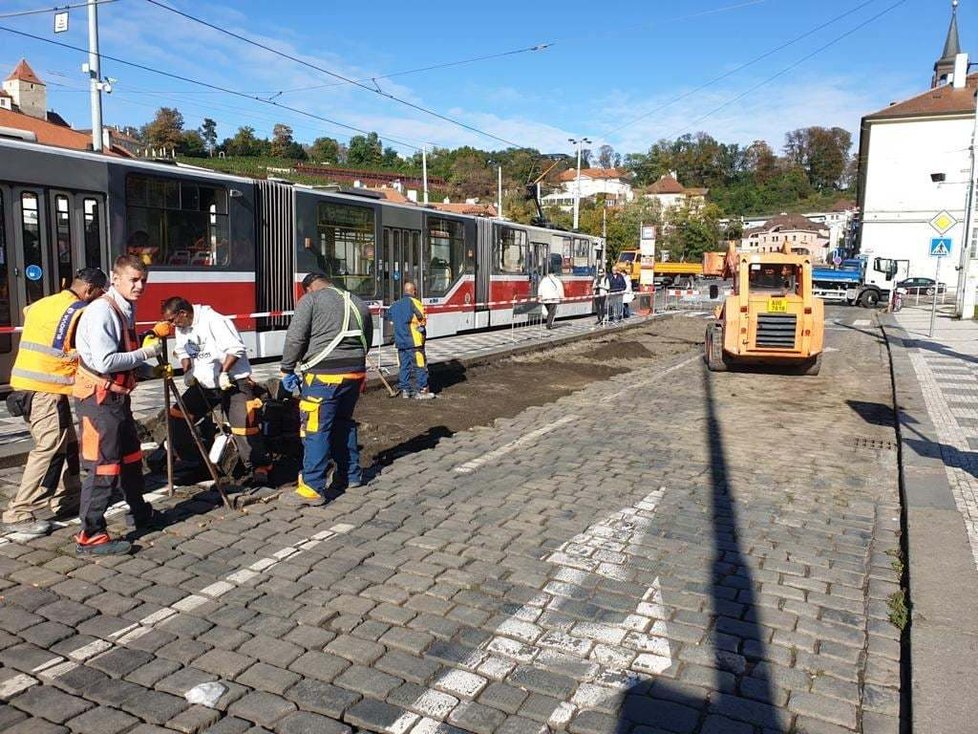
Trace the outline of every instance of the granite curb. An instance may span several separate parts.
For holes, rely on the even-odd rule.
[[[904,542],[911,610],[908,634],[909,650],[904,653],[910,682],[908,719],[912,721],[912,730],[932,734],[972,731],[978,718],[978,681],[973,667],[978,646],[978,577],[962,518],[956,506],[940,449],[941,445],[907,350],[913,347],[913,341],[888,313],[879,319],[890,356],[899,449],[899,478],[903,503]],[[923,454],[918,447],[922,441],[933,449]]]

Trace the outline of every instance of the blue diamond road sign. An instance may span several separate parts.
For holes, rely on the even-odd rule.
[[[952,238],[932,238],[930,242],[930,255],[936,257],[944,257],[950,255],[952,248]]]

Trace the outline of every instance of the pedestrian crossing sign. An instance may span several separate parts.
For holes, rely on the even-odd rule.
[[[952,238],[932,238],[930,244],[930,255],[936,257],[944,257],[950,255],[952,248]]]

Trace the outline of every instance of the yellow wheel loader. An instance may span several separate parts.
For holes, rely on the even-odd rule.
[[[725,258],[724,275],[734,279],[734,291],[715,312],[716,320],[707,327],[705,342],[705,358],[710,371],[721,371],[740,365],[758,365],[791,368],[802,374],[817,375],[821,366],[824,332],[824,308],[822,300],[814,296],[812,290],[812,266],[810,255],[792,254],[786,244],[780,252],[762,253],[739,253],[732,247]]]

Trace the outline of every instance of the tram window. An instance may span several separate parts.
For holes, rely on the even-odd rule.
[[[361,297],[372,298],[375,294],[375,270],[376,242],[373,210],[369,208],[330,202],[320,202],[317,209],[317,241],[306,238],[304,250],[300,250],[298,266],[300,271],[316,271],[324,273],[336,284]]]
[[[560,250],[563,260],[563,268],[564,272],[571,273],[573,272],[574,259],[574,249],[573,238],[567,237],[563,237],[561,240]]]
[[[0,326],[12,326],[11,296],[8,275],[8,258],[6,242],[6,234],[4,204],[4,198],[0,192]],[[9,353],[12,348],[12,337],[8,334],[0,334],[0,353]]]
[[[101,226],[98,200],[87,198],[83,201],[84,215],[84,233],[85,267],[101,267]]]
[[[56,195],[55,200],[55,219],[57,262],[57,275],[58,291],[69,287],[72,281],[73,273],[71,258],[71,242],[70,209],[68,196]]]
[[[494,262],[494,272],[502,274],[526,274],[526,265],[528,245],[526,232],[509,228],[501,228],[499,240],[496,244]]]
[[[147,265],[226,267],[231,263],[231,252],[226,188],[133,175],[127,177],[127,253],[141,257]]]
[[[426,285],[425,296],[441,296],[445,295],[464,269],[465,239],[465,228],[463,222],[431,217],[428,221],[428,247],[425,253],[426,271],[424,281]]]
[[[25,272],[28,266],[35,265],[38,269],[43,268],[40,236],[39,203],[37,195],[31,192],[22,192],[21,199],[22,220],[21,224],[23,239],[24,264]],[[26,297],[26,305],[29,305],[44,296],[43,280],[25,279]]]

